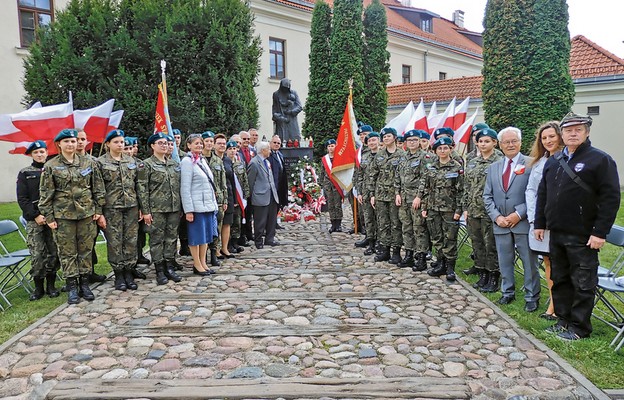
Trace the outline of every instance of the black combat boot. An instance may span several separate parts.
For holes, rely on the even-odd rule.
[[[164,272],[166,267],[164,261],[157,263],[155,263],[156,276],[156,280],[158,285],[164,285],[168,283],[168,279],[165,275]]]
[[[164,272],[165,275],[168,279],[177,283],[181,281],[181,277],[177,275],[177,274],[174,269],[174,268],[170,262],[170,260],[167,260],[165,264],[166,266]]]
[[[490,272],[489,273],[489,277],[488,281],[485,285],[481,290],[482,292],[487,293],[492,293],[497,292],[500,288],[500,272],[496,271],[492,271]]]
[[[414,253],[413,250],[406,250],[406,252],[405,257],[396,265],[401,268],[406,268],[413,267],[414,265],[414,256],[413,258]]]
[[[138,286],[134,280],[134,278],[132,272],[132,268],[128,268],[124,269],[123,274],[124,280],[127,288],[131,290],[137,290]]]
[[[489,279],[489,273],[487,270],[483,269],[477,269],[477,273],[479,277],[478,281],[471,286],[476,289],[481,290],[487,283]]]
[[[93,273],[87,275],[88,284],[89,283],[101,283],[105,281],[106,281],[106,275],[101,275],[94,272],[91,272]]]
[[[137,265],[135,265],[129,269],[135,279],[146,279],[146,275],[142,272],[137,269]]]
[[[375,253],[376,241],[376,239],[370,239],[369,242],[367,249],[364,251],[364,255],[371,255]]]
[[[87,275],[80,275],[79,280],[79,296],[83,298],[88,301],[92,301],[96,298],[95,297],[89,286],[89,276]]]
[[[215,267],[219,267],[221,264],[217,257],[215,248],[210,248],[210,262],[211,266]]]
[[[381,252],[375,256],[374,261],[376,262],[389,261],[391,257],[390,256],[390,246],[383,246]]]
[[[174,259],[167,260],[167,265],[172,267],[174,270],[178,271],[182,271],[183,269],[183,267],[173,258]]]
[[[126,281],[125,283],[124,275],[123,271],[119,270],[121,271],[114,271],[114,286],[116,290],[125,291],[127,290]]]
[[[427,264],[426,253],[422,252],[421,252],[417,254],[417,259],[415,265],[411,269],[415,272],[421,272],[426,270],[427,268]]]
[[[188,240],[184,238],[180,238],[180,244],[179,255],[182,256],[191,256],[190,250],[188,244]]]
[[[32,301],[38,300],[42,298],[45,294],[44,285],[44,278],[40,277],[34,277],[33,279],[35,288],[34,292],[30,295],[29,300]]]
[[[56,273],[50,273],[46,275],[46,293],[47,293],[49,297],[54,298],[59,296],[60,294],[58,290],[56,289],[55,285],[56,277]]]
[[[335,220],[336,226],[334,232],[342,232],[342,226],[341,228],[342,220],[343,219],[337,219]]]
[[[389,261],[387,261],[391,264],[392,264],[396,265],[401,262],[401,252],[400,254],[401,247],[399,246],[397,246],[392,248],[392,255]]]
[[[140,253],[137,259],[137,264],[142,265],[150,265],[151,263],[151,261],[147,258],[141,253]]]
[[[446,274],[446,260],[443,256],[439,256],[441,257],[438,257],[437,263],[434,267],[432,264],[432,268],[427,272],[430,276],[434,277],[438,277]]]
[[[78,289],[77,278],[67,278],[66,281],[66,285],[68,296],[68,304],[78,304],[80,301],[80,295],[79,297]]]
[[[365,238],[359,241],[355,242],[355,247],[361,248],[365,248],[369,245],[370,241],[370,239],[365,237]]]
[[[479,273],[479,268],[478,268],[474,265],[469,268],[470,269],[463,270],[463,273],[467,275],[478,275]]]
[[[446,263],[446,280],[450,282],[452,282],[456,281],[455,268],[456,260],[447,260]]]

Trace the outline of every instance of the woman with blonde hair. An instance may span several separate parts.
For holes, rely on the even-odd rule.
[[[545,276],[549,290],[549,303],[548,308],[540,317],[550,320],[556,320],[557,318],[554,312],[554,308],[551,291],[553,283],[550,278],[551,274],[551,264],[549,256],[549,238],[548,231],[545,231],[544,240],[540,242],[534,239],[533,231],[537,198],[537,192],[543,173],[543,169],[547,159],[559,151],[563,148],[563,141],[561,135],[561,130],[557,121],[549,121],[538,128],[536,132],[535,138],[530,155],[531,159],[528,165],[532,168],[527,186],[526,193],[527,217],[530,224],[529,243],[531,250],[542,256],[545,269]]]

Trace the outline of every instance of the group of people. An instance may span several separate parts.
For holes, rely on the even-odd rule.
[[[538,311],[541,290],[538,257],[542,258],[551,295],[548,307],[541,317],[558,322],[548,330],[566,340],[575,340],[589,336],[592,330],[591,318],[597,282],[598,253],[616,217],[620,200],[619,179],[615,163],[609,155],[591,146],[589,139],[592,117],[569,113],[560,122],[549,121],[537,129],[530,156],[521,155],[522,131],[510,126],[497,132],[484,123],[478,123],[471,129],[475,148],[464,159],[454,149],[454,131],[448,127],[434,130],[432,143],[429,132],[412,129],[399,138],[394,128],[384,128],[378,134],[368,125],[361,125],[358,133],[363,144],[358,151],[359,163],[354,176],[353,200],[358,203],[357,223],[366,236],[354,245],[365,249],[364,255],[375,255],[374,260],[423,271],[434,277],[445,276],[448,281],[454,281],[458,250],[457,241],[460,224],[465,223],[472,246],[474,265],[464,272],[478,275],[478,281],[472,286],[483,292],[502,292],[497,303],[504,305],[515,301],[515,262],[517,253],[523,265],[525,312]],[[321,177],[331,222],[330,232],[341,231],[343,191],[330,174],[337,141],[331,139],[326,142],[327,154],[324,159]],[[437,258],[429,267],[427,261],[432,250]]]
[[[138,289],[135,279],[146,279],[145,274],[136,268],[138,264],[154,264],[157,285],[181,281],[178,272],[183,268],[176,260],[177,254],[193,256],[193,274],[204,276],[213,274],[224,258],[232,258],[253,240],[257,248],[280,245],[275,238],[278,208],[287,203],[287,182],[284,158],[280,152],[281,141],[279,136],[271,137],[271,143],[258,140],[258,131],[252,128],[229,137],[209,131],[187,135],[184,140],[180,131],[174,129],[171,136],[157,131],[146,140],[151,156],[143,160],[138,159],[138,142],[117,129],[107,133],[103,143],[105,153],[97,158],[86,152],[87,134],[73,129],[64,129],[53,139],[58,155],[49,158],[45,141],[34,141],[25,152],[33,158],[32,164],[19,172],[17,183],[17,198],[25,219],[28,244],[32,257],[31,275],[36,286],[30,300],[60,296],[55,284],[58,269],[62,270],[69,304],[78,304],[81,298],[92,301],[95,297],[88,284],[107,279],[94,273],[95,244],[98,232],[102,231],[106,239],[108,260],[113,270],[115,289],[122,291]],[[148,233],[151,261],[142,254]]]

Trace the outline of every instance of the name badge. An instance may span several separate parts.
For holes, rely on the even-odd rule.
[[[35,175],[28,175],[27,174],[26,179],[36,179],[40,177],[36,175]]]
[[[137,168],[137,165],[134,163],[130,163],[132,164],[128,164],[128,169],[132,170]]]
[[[416,167],[420,165],[420,160],[415,160],[417,161],[413,161],[410,165],[412,167]]]
[[[216,165],[212,168],[216,171],[221,171],[221,167],[218,165]]]
[[[65,170],[68,168],[64,166],[55,166],[54,169],[57,170]]]
[[[391,161],[391,165],[396,166],[397,166],[400,160],[396,159]]]
[[[456,172],[454,173],[449,173],[445,174],[445,178],[449,179],[454,178],[456,178],[460,175]]]
[[[81,171],[80,173],[82,176],[86,176],[92,172],[92,168],[91,167],[87,167],[87,168]]]
[[[174,170],[177,172],[181,171],[181,167],[180,166],[176,166],[175,165]]]

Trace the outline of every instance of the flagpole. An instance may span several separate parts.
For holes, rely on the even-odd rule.
[[[161,75],[163,91],[163,99],[165,111],[165,117],[167,125],[168,133],[174,140],[173,141],[174,148],[171,157],[174,160],[180,162],[177,144],[174,137],[169,114],[168,109],[168,97],[166,79],[166,63],[165,59],[160,61],[161,71]]]
[[[358,200],[353,194],[353,188],[351,193],[353,198],[353,213],[354,229],[354,233],[357,234],[358,232],[358,226],[357,207]],[[348,82],[349,82],[349,100],[352,104],[353,98],[353,78],[350,78]]]

